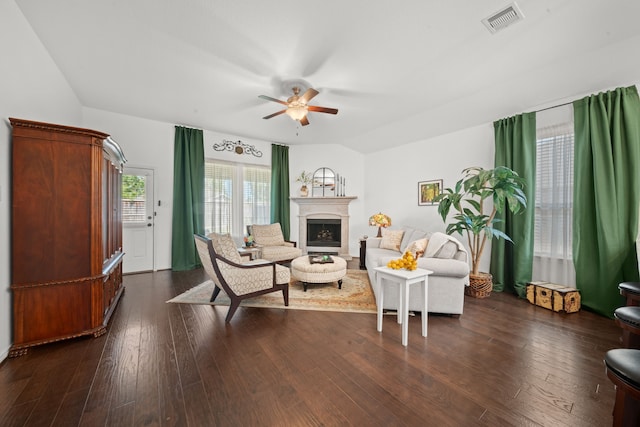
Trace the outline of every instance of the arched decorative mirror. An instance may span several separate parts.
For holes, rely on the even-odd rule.
[[[321,167],[316,170],[313,175],[312,190],[312,197],[326,197],[335,196],[335,191],[336,177],[334,172],[331,168]]]

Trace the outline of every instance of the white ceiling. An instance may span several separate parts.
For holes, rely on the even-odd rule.
[[[348,0],[324,0],[319,2],[243,0],[15,0],[84,106],[167,122],[288,144],[339,143],[363,153],[424,139],[509,116],[566,99],[640,81],[640,24],[640,0],[517,0],[525,19],[492,36],[480,21],[509,4],[509,0],[400,0],[396,1]],[[303,79],[321,92],[310,104],[340,109],[337,116],[310,112],[310,125],[303,128],[284,114],[266,121],[262,117],[281,109],[279,104],[258,99],[260,94],[286,99],[281,82],[290,79]]]

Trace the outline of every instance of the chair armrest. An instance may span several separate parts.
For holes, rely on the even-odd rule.
[[[285,244],[285,246],[293,247],[297,247],[297,242],[293,241],[287,241],[286,239]]]
[[[237,268],[243,268],[243,269],[263,267],[272,265],[275,273],[275,267],[277,263],[266,260],[260,260],[260,262],[253,263],[253,262],[248,263],[244,264],[239,264],[225,258],[217,254],[216,253],[215,258],[227,264]]]

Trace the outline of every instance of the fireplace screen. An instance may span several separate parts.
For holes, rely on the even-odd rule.
[[[307,219],[307,246],[337,247],[341,246],[341,219]]]

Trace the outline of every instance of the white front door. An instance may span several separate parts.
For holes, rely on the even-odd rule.
[[[123,264],[123,273],[150,271],[154,270],[154,258],[153,254],[154,242],[154,215],[153,178],[154,174],[152,169],[125,167],[123,177],[122,199],[123,235],[123,250],[125,254]]]

